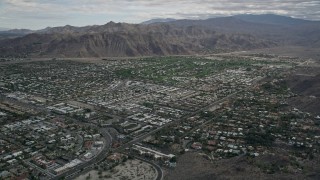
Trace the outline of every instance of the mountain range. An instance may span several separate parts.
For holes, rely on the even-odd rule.
[[[140,24],[149,24],[160,23],[164,23],[169,22],[176,21],[176,19],[170,18],[163,19],[161,18],[156,18],[158,19],[153,19],[146,21],[145,21]]]
[[[239,15],[228,17],[211,18],[204,20],[195,20],[155,19],[138,24],[117,23],[111,22],[104,25],[96,25],[92,26],[76,27],[69,25],[61,27],[50,27],[40,30],[35,31],[29,30],[12,30],[0,32],[0,38],[2,35],[2,40],[0,40],[0,57],[99,57],[167,55],[198,54],[235,51],[240,50],[247,50],[271,47],[288,46],[320,47],[320,21],[311,21],[269,14],[264,15]]]

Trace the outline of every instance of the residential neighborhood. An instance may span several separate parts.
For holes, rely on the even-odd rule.
[[[180,165],[182,156],[189,153],[197,153],[211,162],[216,162],[237,157],[256,158],[277,152],[274,147],[281,147],[291,159],[293,165],[277,167],[261,166],[262,171],[270,173],[302,172],[301,160],[313,158],[319,154],[320,136],[319,115],[306,112],[290,105],[287,100],[298,95],[285,84],[285,79],[306,60],[278,56],[264,57],[256,56],[163,57],[159,57],[117,60],[97,60],[92,62],[73,60],[60,60],[54,59],[29,62],[13,61],[9,60],[0,65],[0,122],[1,126],[0,145],[0,179],[89,179],[93,177],[101,179],[139,177],[162,179],[166,171],[170,172]],[[126,174],[138,163],[140,168],[130,174]]]

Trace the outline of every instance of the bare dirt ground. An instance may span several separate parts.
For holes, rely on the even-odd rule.
[[[167,180],[210,180],[215,179],[215,180],[252,179],[268,179],[272,180],[277,179],[292,179],[296,180],[305,179],[316,179],[320,178],[320,171],[319,164],[317,165],[319,158],[312,161],[306,161],[302,163],[303,170],[291,165],[293,163],[285,154],[285,152],[278,154],[272,154],[264,155],[254,158],[249,158],[245,156],[233,157],[235,158],[220,160],[216,160],[212,162],[195,152],[191,152],[185,154],[178,158],[178,163],[176,168],[174,169],[167,170],[164,179]],[[266,168],[272,169],[273,164],[281,164],[282,166],[287,168],[285,172],[278,170],[274,172],[267,172]]]
[[[289,104],[299,109],[300,110],[305,111],[311,113],[313,113],[316,117],[316,115],[320,115],[320,98],[314,97],[299,96],[292,98],[289,100]]]
[[[115,167],[115,168],[111,170],[105,171],[99,173],[97,170],[93,170],[76,178],[76,180],[86,180],[90,179],[95,180],[101,179],[124,180],[153,180],[157,177],[157,173],[153,166],[147,163],[143,162],[139,160],[128,160],[128,161]]]
[[[290,105],[298,108],[298,109],[312,113],[316,115],[320,115],[320,67],[313,65],[312,66],[306,67],[300,67],[290,76],[286,79],[288,85],[291,89],[293,92],[297,94],[297,96],[289,99],[289,103]]]

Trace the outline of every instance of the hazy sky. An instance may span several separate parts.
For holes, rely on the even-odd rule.
[[[104,24],[110,21],[120,22],[137,23],[154,18],[177,18],[202,19],[219,16],[224,16],[247,13],[254,14],[261,14],[270,13],[314,20],[320,20],[320,0],[0,0],[0,27],[37,29],[44,28],[48,26],[62,26],[67,24],[76,26],[80,26],[98,24]]]

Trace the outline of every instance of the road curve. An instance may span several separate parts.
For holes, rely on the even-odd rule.
[[[142,161],[152,165],[156,170],[157,172],[157,176],[156,180],[162,180],[163,178],[163,172],[159,165],[156,164],[148,160],[138,157],[135,156],[134,158]]]

